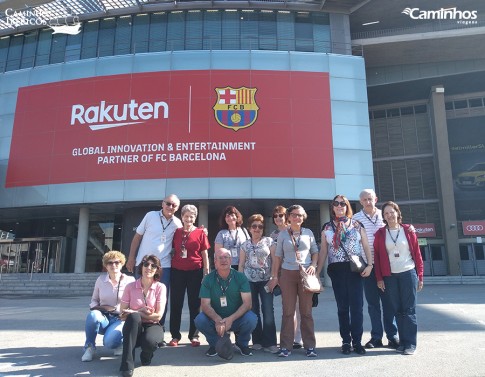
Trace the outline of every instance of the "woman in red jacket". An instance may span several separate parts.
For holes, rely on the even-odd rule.
[[[378,287],[388,295],[394,309],[400,340],[400,345],[396,351],[409,355],[414,355],[416,351],[417,339],[417,323],[416,312],[417,292],[423,288],[423,262],[417,239],[416,233],[409,230],[410,225],[402,223],[402,217],[398,204],[388,200],[381,208],[385,225],[376,232],[374,242],[374,267]]]

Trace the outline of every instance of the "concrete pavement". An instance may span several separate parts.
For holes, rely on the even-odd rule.
[[[178,348],[166,347],[157,351],[150,367],[140,367],[138,353],[135,377],[162,376],[176,377],[243,376],[330,376],[334,377],[363,376],[430,376],[485,377],[485,285],[426,285],[418,298],[418,353],[414,356],[403,356],[389,349],[370,350],[365,356],[344,356],[339,351],[341,342],[338,330],[337,311],[332,289],[328,288],[321,294],[319,307],[314,309],[318,358],[306,359],[304,352],[296,350],[289,358],[283,359],[261,351],[253,351],[254,357],[244,357],[237,353],[229,363],[217,357],[209,358],[204,355],[207,348],[204,337],[200,348],[191,348],[186,337],[188,325],[185,316],[182,325],[184,339]],[[49,298],[35,297],[0,298],[0,377],[43,376],[117,376],[120,360],[102,347],[102,339],[98,341],[98,357],[91,363],[80,362],[84,340],[84,323],[90,297]],[[370,323],[364,307],[364,344],[369,338]],[[281,302],[279,297],[275,303],[277,326],[279,330],[281,316]],[[169,340],[171,335],[166,334],[164,339]]]

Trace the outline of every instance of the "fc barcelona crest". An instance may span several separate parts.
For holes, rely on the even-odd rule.
[[[259,108],[255,100],[256,88],[239,87],[241,88],[223,87],[225,88],[216,88],[217,98],[214,108],[213,106],[216,121],[223,127],[237,131],[244,128],[250,127],[257,120]]]

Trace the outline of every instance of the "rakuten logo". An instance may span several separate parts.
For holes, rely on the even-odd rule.
[[[86,108],[80,104],[76,104],[72,106],[71,115],[71,126],[87,124],[91,124],[89,127],[93,130],[97,130],[141,123],[146,120],[153,119],[159,119],[160,111],[162,107],[162,118],[168,118],[168,114],[169,108],[167,103],[162,101],[152,103],[146,102],[139,104],[133,99],[128,103],[120,105],[116,104],[107,106],[105,101],[101,101],[99,106],[91,106]]]
[[[405,8],[402,13],[410,16],[410,18],[417,20],[447,20],[445,19],[454,20],[464,20],[468,21],[472,20],[476,20],[478,16],[478,12],[476,10],[470,11],[467,10],[463,11],[458,10],[455,6],[454,8],[442,8],[438,10],[421,10],[418,8]]]

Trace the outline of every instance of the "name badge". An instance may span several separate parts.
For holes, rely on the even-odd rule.
[[[251,267],[255,268],[258,267],[258,259],[256,255],[252,255],[250,261]]]
[[[238,249],[234,247],[232,248],[231,249],[231,253],[232,257],[237,257],[238,255],[237,250]]]
[[[396,247],[396,249],[394,249],[394,257],[398,258],[400,255],[399,251]]]
[[[187,251],[185,247],[182,247],[181,250],[181,258],[185,258],[183,259],[187,258]]]
[[[220,300],[221,307],[227,307],[227,300],[226,296],[222,296],[221,295]]]
[[[161,237],[161,241],[162,243],[166,242],[166,236],[164,232]]]
[[[302,260],[302,256],[300,252],[298,252],[300,251],[296,252],[296,257],[297,261],[301,261]]]

